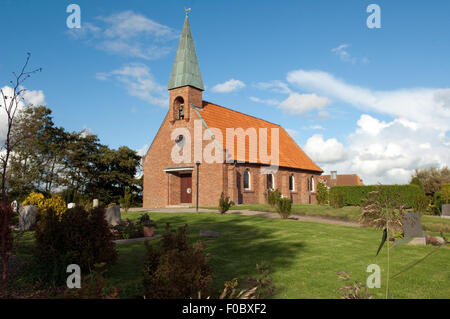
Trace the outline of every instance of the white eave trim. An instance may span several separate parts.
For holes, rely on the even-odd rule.
[[[192,166],[188,167],[177,167],[165,168],[164,170],[165,172],[182,171],[193,171],[194,169],[194,167]]]

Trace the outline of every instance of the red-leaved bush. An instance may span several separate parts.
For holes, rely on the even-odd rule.
[[[187,226],[181,227],[176,231],[171,229],[168,223],[165,232],[158,246],[155,248],[146,242],[147,252],[144,263],[143,278],[143,285],[146,298],[155,299],[176,299],[195,298],[199,293],[202,295],[209,295],[209,285],[212,280],[213,271],[208,264],[208,256],[203,253],[204,246],[200,241],[193,245],[188,242],[187,235]]]

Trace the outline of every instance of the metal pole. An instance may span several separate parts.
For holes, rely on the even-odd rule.
[[[199,194],[199,168],[200,162],[198,161],[196,162],[197,170],[197,177],[196,194],[196,211],[198,214],[199,210],[198,212]]]

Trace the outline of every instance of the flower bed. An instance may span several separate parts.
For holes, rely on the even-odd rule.
[[[152,228],[156,227],[155,223],[151,219],[147,213],[142,215],[138,221],[130,221],[128,218],[117,225],[110,228],[110,232],[114,235],[115,240],[122,239],[128,239],[144,237],[150,237],[154,236]]]

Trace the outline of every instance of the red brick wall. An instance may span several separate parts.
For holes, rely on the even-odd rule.
[[[264,203],[266,200],[264,194],[266,190],[266,175],[261,173],[260,166],[252,164],[238,164],[235,166],[232,164],[228,164],[228,178],[233,178],[233,180],[228,187],[228,196],[236,203],[241,203],[245,204],[254,203]],[[302,203],[304,204],[309,203],[311,196],[311,202],[316,204],[315,197],[315,193],[308,190],[307,183],[307,178],[314,176],[317,185],[319,174],[317,173],[311,173],[299,170],[280,167],[275,174],[274,172],[275,188],[279,189],[283,196],[292,198],[294,204]],[[243,179],[244,171],[248,169],[250,173],[250,190],[244,190]],[[294,174],[294,183],[295,187],[293,192],[289,191],[289,175]],[[239,176],[241,180],[240,185],[240,189],[237,188],[238,183],[235,179]]]
[[[168,205],[176,205],[180,203],[180,180],[177,172],[167,173],[163,169],[170,167],[176,167],[193,166],[192,177],[192,205],[196,204],[197,169],[194,163],[194,121],[197,117],[191,107],[190,102],[197,106],[202,106],[202,91],[191,87],[182,87],[170,91],[170,108],[143,161],[144,179],[143,204],[144,208],[159,207],[164,207]],[[260,165],[248,164],[229,164],[215,163],[209,164],[202,162],[200,166],[199,185],[199,206],[217,206],[222,190],[236,203],[265,203],[264,193],[266,189],[266,175],[260,174]],[[279,189],[284,196],[291,197],[294,203],[304,203],[315,202],[315,196],[307,188],[307,178],[314,176],[317,184],[319,174],[284,168],[280,168],[274,175],[275,187]],[[177,164],[172,161],[171,154],[174,142],[171,138],[171,134],[174,128],[185,128],[189,130],[191,137],[191,162]],[[185,120],[175,120],[175,113],[172,108],[175,99],[180,96],[184,99],[185,109]],[[249,169],[251,176],[251,190],[243,190],[243,174],[245,169]],[[289,192],[288,176],[294,173],[295,183],[295,192]],[[240,175],[240,189],[237,188],[237,179]],[[203,147],[210,143],[203,141]],[[202,124],[202,133],[206,129]]]
[[[191,87],[182,87],[170,91],[170,97],[171,105],[179,95],[184,99],[185,109],[185,120],[175,120],[173,109],[171,106],[143,162],[144,178],[143,206],[147,208],[156,207],[164,207],[168,205],[175,205],[180,204],[180,180],[177,172],[167,173],[163,169],[170,167],[178,167],[193,166],[192,177],[192,204],[196,205],[197,173],[196,166],[194,162],[194,121],[191,119],[197,119],[190,105],[191,101],[196,106],[202,106],[202,91]],[[220,163],[201,163],[199,169],[200,173],[199,178],[199,205],[204,206],[217,206],[220,195],[224,188],[224,165]],[[174,142],[171,138],[171,134],[174,128],[185,128],[189,130],[191,137],[191,162],[177,164],[172,161],[171,154]],[[209,143],[204,141],[203,147]],[[205,129],[202,125],[203,133]]]

